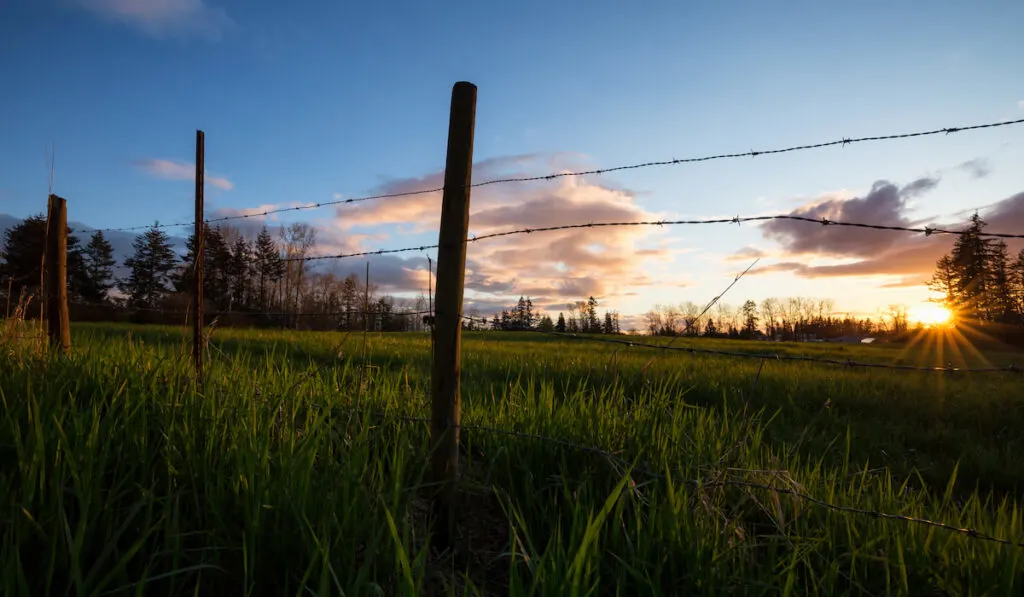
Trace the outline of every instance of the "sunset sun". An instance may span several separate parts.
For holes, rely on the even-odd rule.
[[[928,326],[942,325],[949,322],[952,316],[950,310],[942,306],[932,303],[918,305],[911,308],[908,314],[910,320]]]

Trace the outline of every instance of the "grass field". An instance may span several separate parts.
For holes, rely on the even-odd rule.
[[[4,595],[99,594],[340,595],[478,594],[489,595],[1019,595],[1024,593],[1024,550],[920,524],[830,510],[793,495],[721,482],[746,482],[791,489],[831,503],[940,521],[1024,543],[1024,390],[1020,374],[926,374],[675,353],[526,334],[469,333],[463,337],[463,463],[458,550],[434,550],[427,518],[428,424],[410,419],[429,416],[430,339],[425,335],[380,335],[342,334],[219,329],[213,337],[206,385],[194,390],[186,336],[177,328],[77,324],[72,358],[41,358],[14,341],[0,348],[0,488],[0,592]],[[679,339],[674,346],[771,351],[878,362],[969,365],[1012,363],[1017,355],[932,347],[789,345]],[[525,435],[558,438],[616,453],[615,459]],[[473,425],[517,431],[519,436],[483,431]]]

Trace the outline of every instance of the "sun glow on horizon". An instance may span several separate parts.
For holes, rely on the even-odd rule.
[[[911,308],[908,313],[908,317],[910,321],[922,324],[926,326],[935,326],[949,323],[952,318],[952,314],[950,310],[940,305],[933,303],[925,303]]]

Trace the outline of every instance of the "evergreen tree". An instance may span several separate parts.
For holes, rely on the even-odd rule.
[[[753,338],[757,329],[758,320],[757,313],[757,305],[752,300],[748,300],[743,303],[741,308],[744,324],[743,335],[749,338]]]
[[[223,235],[221,227],[217,226],[209,230],[205,235],[205,245],[204,250],[205,256],[204,287],[204,297],[215,305],[219,310],[228,310],[231,306],[231,251]]]
[[[167,285],[171,278],[177,259],[170,245],[167,235],[159,228],[153,226],[133,241],[133,255],[125,260],[125,265],[130,271],[128,278],[119,282],[120,289],[128,296],[130,305],[138,307],[154,307],[168,290]]]
[[[584,332],[595,333],[600,333],[600,327],[597,314],[598,301],[592,296],[590,296],[584,307],[585,314],[584,317]]]
[[[38,213],[5,230],[3,259],[0,263],[0,281],[5,292],[9,283],[13,300],[23,292],[35,294],[39,300],[42,260],[45,249],[47,221],[45,216]],[[87,278],[78,239],[68,227],[67,232],[67,277],[69,294],[73,299],[81,296],[84,283]]]
[[[604,324],[602,329],[602,333],[609,335],[614,334],[614,326],[611,312],[606,310],[604,317]]]
[[[230,282],[231,254],[218,227],[211,228],[208,223],[204,223],[204,274],[204,299],[219,309],[227,310],[230,304]],[[186,240],[186,254],[173,280],[175,290],[179,292],[191,292],[193,286],[196,240],[193,232]]]
[[[538,322],[537,329],[544,332],[551,332],[555,331],[555,325],[551,318],[547,315],[543,315]]]
[[[281,259],[280,250],[265,225],[257,236],[253,250],[253,255],[255,274],[258,281],[258,308],[262,311],[268,311],[269,301],[268,293],[272,285],[279,281],[284,276],[284,264]]]
[[[69,300],[74,301],[89,300],[87,296],[91,289],[91,281],[87,271],[84,250],[77,238],[69,228],[66,244],[66,278]]]
[[[106,239],[101,231],[97,230],[90,236],[90,241],[83,250],[84,270],[86,274],[86,283],[81,295],[84,299],[91,302],[103,302],[107,300],[109,290],[115,287],[113,269],[116,263],[113,253],[113,247]]]
[[[939,293],[943,297],[941,300],[945,307],[954,313],[959,312],[959,305],[957,301],[958,296],[959,280],[957,268],[949,254],[939,259],[936,265],[936,269],[928,286],[933,292]]]
[[[249,245],[240,234],[231,247],[228,268],[230,280],[230,305],[233,310],[246,309],[250,295],[251,281],[251,272],[253,268],[252,255]]]
[[[354,329],[357,324],[360,304],[359,290],[360,284],[357,275],[353,273],[348,275],[342,283],[341,296],[341,308],[343,312],[344,329]]]
[[[1021,249],[1012,265],[1010,269],[1010,279],[1012,303],[1019,323],[1024,323],[1024,249]]]
[[[563,313],[559,312],[556,325],[555,326],[555,331],[563,333],[567,331],[566,321],[564,317]]]
[[[526,302],[524,297],[520,296],[511,317],[512,320],[511,325],[516,329],[525,329],[529,328]]]
[[[976,213],[971,217],[969,227],[957,236],[952,252],[937,262],[929,287],[943,296],[942,302],[961,319],[980,321],[1011,321],[1015,316],[1014,294],[1015,266],[1010,264],[1005,242],[984,237],[980,235],[987,223]]]
[[[1012,288],[1012,276],[1006,242],[999,240],[990,244],[990,252],[988,256],[988,271],[989,283],[986,309],[988,318],[994,321],[1009,322],[1014,318],[1014,300]]]
[[[987,309],[990,275],[988,260],[991,242],[979,235],[986,224],[976,212],[971,218],[969,228],[957,236],[951,256],[957,275],[955,289],[955,297],[962,315],[972,319],[984,319]]]

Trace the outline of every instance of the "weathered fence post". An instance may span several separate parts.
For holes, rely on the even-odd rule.
[[[470,193],[477,87],[469,82],[458,82],[453,85],[439,239],[433,338],[432,404],[431,421],[431,476],[437,488],[433,505],[435,518],[439,525],[441,544],[450,545],[454,538],[455,523],[453,513],[458,475],[460,407],[460,375],[461,319],[467,246],[465,241],[469,225]]]
[[[71,347],[67,287],[67,223],[66,200],[56,195],[50,194],[48,204],[48,211],[45,254],[47,315],[48,333],[51,345],[59,349],[62,354],[69,355]]]
[[[203,341],[204,315],[203,311],[204,299],[203,295],[205,258],[204,253],[204,233],[205,229],[204,214],[204,133],[201,129],[196,131],[195,188],[194,256],[193,291],[193,355],[197,386],[202,383],[203,373]]]

